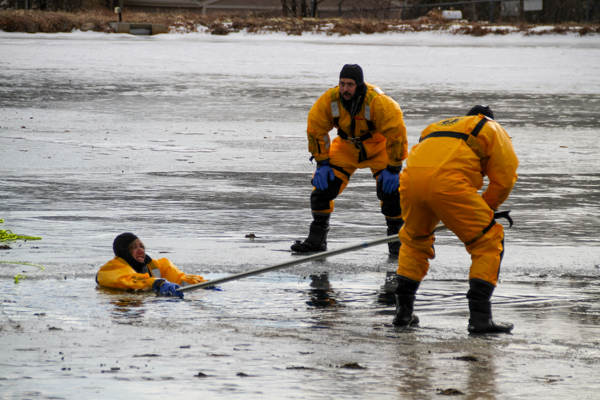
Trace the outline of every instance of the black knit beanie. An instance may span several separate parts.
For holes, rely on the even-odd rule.
[[[362,68],[358,65],[354,64],[346,64],[342,69],[340,75],[340,80],[344,78],[347,79],[353,79],[357,86],[354,94],[351,99],[347,100],[342,97],[340,99],[342,105],[350,114],[352,118],[353,118],[357,115],[361,108],[367,91],[364,81]],[[355,123],[354,119],[352,119],[351,132],[354,132]]]
[[[474,107],[465,115],[470,116],[482,114],[492,119],[494,119],[494,115],[492,110],[487,106],[478,105]]]
[[[143,263],[138,262],[131,254],[129,247],[135,240],[140,239],[132,233],[126,232],[116,237],[113,243],[113,250],[115,255],[125,260],[136,272],[140,273],[144,273],[144,267],[152,260],[147,254]]]
[[[364,83],[363,70],[359,65],[355,64],[345,64],[340,73],[340,81],[342,78],[347,79],[353,79],[358,87],[359,86]]]

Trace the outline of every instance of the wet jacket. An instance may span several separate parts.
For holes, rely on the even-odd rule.
[[[157,279],[163,278],[170,282],[183,286],[190,284],[195,284],[207,281],[203,277],[196,275],[187,275],[181,271],[169,260],[165,258],[151,261],[148,265],[149,273],[138,273],[120,257],[116,257],[101,267],[95,279],[100,286],[120,289],[151,290],[154,283]]]
[[[388,140],[385,146],[390,166],[401,166],[403,161],[407,156],[407,136],[401,109],[395,101],[385,94],[376,86],[366,83],[367,93],[361,109],[355,118],[355,131],[350,133],[351,119],[349,112],[342,106],[338,87],[331,88],[318,99],[309,112],[307,130],[309,145],[309,150],[317,162],[329,159],[330,141],[329,133],[335,126],[350,138],[357,138],[371,133],[372,137],[366,139],[365,143],[374,143]],[[355,145],[345,140],[350,147]]]
[[[449,171],[457,171],[464,175],[473,187],[479,190],[483,185],[483,177],[487,176],[489,180],[488,186],[482,197],[492,210],[496,210],[508,197],[517,179],[517,168],[519,163],[510,138],[500,124],[480,114],[476,116],[456,117],[440,121],[429,126],[422,132],[420,142],[411,149],[411,153],[406,166],[413,168],[437,168]]]

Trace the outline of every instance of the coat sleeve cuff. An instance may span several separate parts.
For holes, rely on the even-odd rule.
[[[388,165],[386,169],[390,172],[395,174],[399,174],[401,172],[402,168],[402,164],[401,164],[397,166],[389,165]]]

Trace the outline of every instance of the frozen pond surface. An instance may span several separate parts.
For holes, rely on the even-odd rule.
[[[600,267],[600,37],[565,36],[476,38],[433,34],[338,37],[167,35],[152,37],[94,34],[27,35],[0,33],[0,215],[1,229],[44,238],[40,241],[12,242],[10,250],[0,250],[0,398],[157,398],[178,395],[217,398],[437,398],[440,389],[458,389],[469,399],[559,398],[598,398]],[[387,255],[385,245],[223,285],[224,292],[196,291],[178,301],[96,288],[93,279],[98,268],[112,256],[111,242],[118,233],[131,230],[143,239],[152,258],[168,257],[184,271],[214,278],[290,260],[289,245],[308,234],[310,178],[315,166],[309,162],[304,124],[311,104],[328,88],[335,85],[342,64],[360,63],[367,81],[379,86],[403,107],[411,147],[424,127],[440,119],[465,113],[473,104],[488,103],[511,136],[521,162],[518,184],[503,209],[511,209],[515,224],[506,234],[506,251],[499,286],[494,297],[496,319],[515,323],[513,335],[473,337],[466,334],[468,256],[456,238],[443,232],[436,243],[437,255],[415,305],[422,322],[418,329],[398,330],[391,325],[393,306],[381,290],[387,271],[395,271],[397,260]],[[370,174],[360,170],[336,204],[329,241],[331,250],[386,234]],[[310,274],[329,272],[331,290],[312,288]],[[13,277],[18,274],[27,276],[16,286]],[[39,267],[5,262],[33,263]]]

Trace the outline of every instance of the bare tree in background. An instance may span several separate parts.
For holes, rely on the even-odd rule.
[[[280,0],[281,5],[282,9],[282,13],[284,17],[287,17],[289,13],[289,10],[287,4],[287,0]]]
[[[308,17],[309,15],[309,9],[307,5],[307,0],[300,0],[300,15],[303,17]]]
[[[345,0],[347,1],[340,1],[339,5],[344,2],[352,16],[363,18],[382,18],[386,19],[390,17],[391,12],[390,7],[394,4],[389,0]]]

